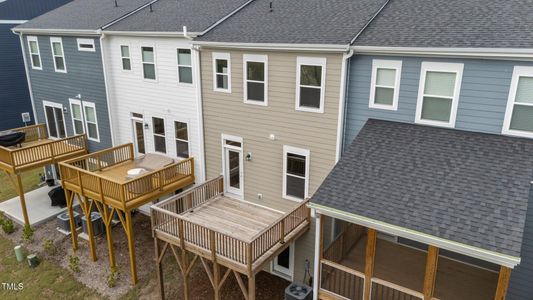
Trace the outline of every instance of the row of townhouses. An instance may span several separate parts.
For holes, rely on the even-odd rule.
[[[132,142],[135,158],[151,153],[163,154],[177,161],[194,158],[195,190],[218,179],[224,196],[261,212],[235,218],[230,210],[218,212],[233,223],[228,236],[237,235],[232,247],[258,235],[247,231],[262,214],[275,216],[291,214],[299,209],[310,209],[310,217],[287,230],[291,220],[281,222],[281,242],[248,254],[259,259],[244,260],[211,246],[188,247],[213,262],[213,276],[218,276],[217,263],[255,280],[256,267],[289,280],[313,285],[315,299],[505,299],[532,299],[533,247],[533,197],[533,67],[530,0],[356,0],[153,0],[76,0],[12,29],[21,38],[33,109],[37,122],[46,124],[48,136],[59,139],[85,133],[90,153]],[[255,299],[255,285],[246,287],[238,277],[246,299]],[[49,176],[57,176],[58,168],[48,168]]]

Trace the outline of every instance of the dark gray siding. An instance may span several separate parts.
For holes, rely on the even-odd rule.
[[[100,137],[100,142],[89,141],[89,148],[91,152],[112,146],[105,86],[99,41],[99,37],[93,37],[95,41],[96,52],[88,52],[78,51],[76,37],[62,37],[67,73],[55,73],[51,49],[50,36],[38,36],[43,70],[33,70],[30,62],[28,66],[38,123],[45,123],[43,101],[60,103],[68,109],[65,114],[65,124],[69,135],[73,135],[72,122],[69,102],[69,98],[76,98],[77,94],[81,94],[81,100],[95,103]],[[29,60],[29,53],[27,47],[27,36],[24,37],[26,54]]]
[[[442,59],[432,58],[357,55],[350,59],[347,100],[346,107],[344,147],[348,146],[362,127],[368,118],[414,123],[420,76],[420,69],[422,61],[463,63],[464,67],[455,128],[470,131],[501,134],[512,74],[514,66],[533,66],[533,62],[502,60],[458,59]],[[369,97],[370,93],[372,64],[372,59],[379,59],[402,60],[402,66],[398,111],[392,111],[369,108]],[[521,254],[522,260],[521,264],[513,270],[508,300],[533,300],[533,193],[530,198],[523,243]]]

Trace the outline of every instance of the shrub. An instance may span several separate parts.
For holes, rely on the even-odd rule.
[[[73,255],[69,255],[69,268],[74,272],[78,273],[80,272],[79,261],[79,257]]]
[[[27,225],[24,225],[22,234],[21,238],[25,241],[31,241],[33,240],[34,230],[31,226],[26,224]]]
[[[115,287],[117,283],[120,273],[118,269],[118,267],[111,267],[110,273],[108,274],[107,279],[107,283],[110,288]]]
[[[53,240],[48,239],[43,242],[43,248],[46,254],[47,254],[50,256],[54,256],[57,254],[58,250]]]
[[[6,234],[10,234],[14,232],[15,231],[15,227],[13,221],[9,219],[2,219],[2,221],[0,223],[3,230]]]

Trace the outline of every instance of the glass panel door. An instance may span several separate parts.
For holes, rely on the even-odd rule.
[[[233,143],[230,141],[225,141],[224,148],[224,177],[226,191],[229,193],[241,196],[243,195],[243,177],[242,154],[242,150],[240,143]]]
[[[145,151],[144,130],[144,126],[142,121],[133,120],[134,126],[134,132],[136,155],[147,153]]]
[[[66,138],[66,133],[62,109],[58,107],[45,106],[45,115],[50,137],[55,138]]]

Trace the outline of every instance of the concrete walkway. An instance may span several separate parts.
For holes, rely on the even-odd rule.
[[[66,207],[61,209],[59,206],[51,206],[51,202],[47,192],[58,186],[51,187],[45,186],[29,192],[25,193],[26,205],[31,227],[32,226],[36,226],[49,220],[54,218],[59,214],[66,211]],[[19,196],[0,203],[0,211],[4,212],[4,214],[20,225],[24,225],[24,221]]]

